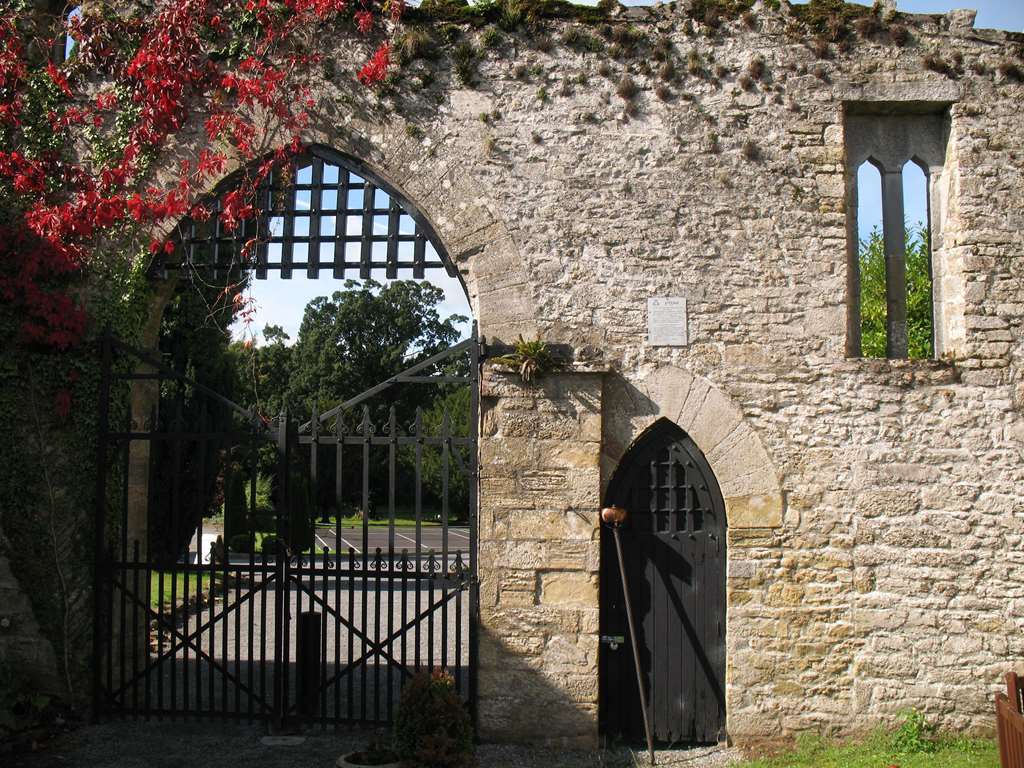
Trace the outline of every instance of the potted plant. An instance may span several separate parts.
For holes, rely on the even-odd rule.
[[[463,701],[455,689],[454,679],[446,672],[437,669],[433,673],[423,672],[417,673],[404,686],[396,712],[394,746],[403,768],[473,768],[476,764],[473,752],[473,734],[471,718]]]
[[[400,768],[400,763],[397,754],[387,746],[383,739],[378,734],[367,746],[364,750],[354,752],[343,755],[336,761],[337,768],[361,768],[367,766],[373,766],[377,768]]]

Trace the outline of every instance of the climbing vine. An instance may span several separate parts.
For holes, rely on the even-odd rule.
[[[166,234],[181,217],[209,218],[215,214],[203,204],[202,193],[233,164],[247,168],[242,185],[220,200],[221,226],[229,229],[255,214],[251,196],[258,182],[297,151],[309,104],[304,77],[319,57],[311,40],[328,28],[362,52],[367,64],[350,75],[371,88],[387,75],[390,31],[404,9],[400,0],[161,0],[132,14],[91,1],[69,23],[38,12],[39,3],[21,0],[0,17],[0,339],[0,420],[10,432],[0,459],[0,552],[26,590],[41,632],[52,644],[65,697],[72,701],[86,693],[91,563],[93,466],[100,370],[90,339],[104,326],[128,342],[137,338],[144,325],[150,290],[145,271],[156,254],[173,249]],[[111,421],[122,425],[129,415],[123,386],[111,396]],[[67,34],[73,41],[68,58],[53,55]]]

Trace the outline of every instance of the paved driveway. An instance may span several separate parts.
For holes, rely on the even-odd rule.
[[[273,746],[263,743],[264,726],[229,723],[120,721],[86,727],[59,738],[37,753],[13,757],[3,765],[13,768],[177,768],[191,765],[225,768],[331,768],[338,755],[363,747],[373,732],[362,729],[348,729],[335,733],[311,732],[297,744]],[[648,764],[645,754],[624,748],[589,752],[481,744],[477,752],[480,768],[639,768]],[[738,751],[718,748],[700,748],[689,750],[663,750],[658,752],[658,765],[682,768],[718,768],[732,764],[739,759]]]

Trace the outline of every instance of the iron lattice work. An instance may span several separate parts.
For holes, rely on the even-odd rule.
[[[221,220],[224,192],[239,186],[239,174],[226,178],[205,205],[211,214],[204,222],[189,217],[180,224],[175,254],[156,264],[157,271],[195,269],[217,277],[241,270],[251,270],[256,279],[266,279],[271,272],[279,272],[282,279],[291,279],[295,271],[314,279],[325,273],[337,278],[357,277],[368,280],[376,269],[390,279],[409,277],[423,280],[428,270],[444,269],[453,278],[458,274],[428,220],[394,188],[358,161],[326,147],[313,145],[286,167],[274,170],[258,188],[255,203],[257,215],[230,229]]]
[[[108,337],[104,338],[97,472],[94,703],[98,714],[144,717],[209,717],[334,725],[347,722],[386,723],[392,719],[404,681],[418,670],[447,669],[470,707],[475,703],[478,590],[476,581],[479,346],[474,328],[471,338],[426,359],[320,415],[314,406],[306,423],[286,413],[269,422],[148,355]],[[112,396],[125,385],[150,389],[155,405],[147,416],[111,413]],[[225,517],[218,530],[209,519],[236,482],[245,488],[242,528]],[[260,469],[271,454],[271,511],[259,508]],[[432,492],[426,485],[431,466],[438,481]],[[423,405],[443,401],[443,412]],[[464,399],[445,400],[461,389]],[[465,404],[457,414],[448,402]]]

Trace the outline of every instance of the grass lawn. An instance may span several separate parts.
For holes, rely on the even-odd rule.
[[[395,525],[402,527],[415,527],[416,523],[415,514],[396,510]],[[340,524],[342,528],[362,528],[362,519],[359,515],[343,516]],[[436,520],[436,513],[423,510],[421,521],[423,527],[439,526],[440,522]],[[368,519],[368,525],[372,527],[382,526],[386,527],[390,524],[385,510],[383,518],[372,518]],[[329,524],[334,526],[336,518],[331,515]],[[451,526],[460,524],[450,520]]]
[[[923,741],[902,750],[893,734],[880,733],[861,742],[841,744],[814,738],[801,738],[793,751],[740,763],[737,768],[999,768],[999,758],[995,741],[940,738],[933,741]]]
[[[185,577],[188,576],[188,590],[190,598],[194,600],[196,589],[196,574],[178,572],[173,579],[170,572],[164,572],[163,587],[163,599],[162,603],[165,610],[169,609],[171,605],[172,589],[172,582],[176,581],[176,596],[179,603],[183,600],[185,588]],[[154,571],[151,576],[150,606],[158,610],[160,597],[160,572]],[[202,590],[206,589],[209,583],[209,573],[198,574],[202,581]]]

